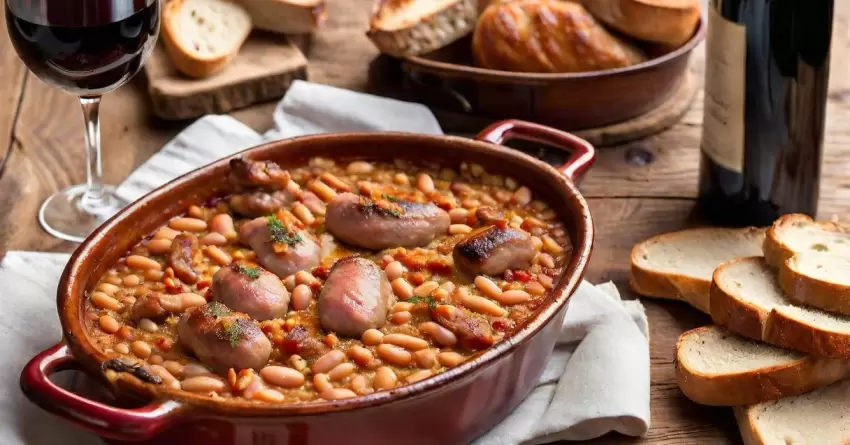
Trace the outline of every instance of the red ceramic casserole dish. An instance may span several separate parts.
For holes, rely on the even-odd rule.
[[[176,179],[139,200],[111,219],[79,247],[66,267],[59,284],[57,302],[65,341],[33,358],[23,369],[20,383],[25,394],[37,405],[115,443],[127,441],[156,445],[199,443],[211,445],[237,444],[268,445],[346,444],[466,444],[502,420],[531,391],[552,352],[569,300],[583,276],[592,249],[593,231],[589,209],[574,183],[594,161],[594,150],[588,143],[569,134],[527,122],[507,121],[494,124],[473,140],[456,137],[389,133],[317,135],[269,143],[239,154],[254,160],[272,160],[284,167],[302,165],[313,155],[338,159],[429,159],[454,167],[462,161],[479,163],[493,173],[508,174],[531,188],[539,198],[548,203],[566,225],[574,248],[564,271],[545,305],[514,335],[458,367],[411,385],[347,400],[285,405],[260,405],[238,400],[219,400],[146,383],[125,372],[110,388],[122,407],[111,406],[71,393],[52,383],[48,376],[62,369],[76,368],[104,380],[101,365],[106,358],[89,340],[81,322],[82,304],[86,294],[104,271],[134,243],[173,216],[227,188],[228,157]],[[510,139],[532,140],[570,151],[569,162],[557,169],[522,153],[498,145]]]

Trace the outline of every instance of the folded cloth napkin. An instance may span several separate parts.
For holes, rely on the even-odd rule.
[[[586,440],[614,431],[631,436],[641,436],[648,430],[650,421],[648,327],[643,307],[636,301],[622,301],[615,286],[609,282],[596,287],[584,281],[572,298],[556,348],[537,386],[516,410],[499,425],[475,441],[475,445],[531,445],[563,440]],[[126,179],[116,190],[123,199],[135,200],[157,186],[210,161],[268,140],[322,132],[391,130],[437,134],[442,132],[434,116],[423,106],[297,81],[274,111],[275,129],[260,135],[229,116],[207,116],[193,123]],[[0,334],[9,339],[3,352],[6,358],[0,367],[0,443],[33,445],[50,444],[77,445],[98,443],[97,439],[58,420],[27,403],[16,384],[22,363],[61,338],[55,306],[55,291],[59,275],[67,260],[67,255],[26,252],[9,252],[0,265],[0,282],[6,283],[6,299],[16,303],[4,306],[0,320]]]

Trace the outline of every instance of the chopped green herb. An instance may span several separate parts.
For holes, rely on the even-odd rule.
[[[248,267],[240,264],[237,268],[238,272],[242,273],[252,279],[257,279],[260,275],[259,267]]]
[[[269,231],[271,240],[278,243],[283,243],[289,245],[293,245],[299,243],[304,240],[299,234],[291,232],[275,215],[269,215],[267,218]]]
[[[221,303],[217,301],[211,301],[207,306],[207,311],[208,315],[212,315],[216,317],[221,317],[225,316],[230,315],[231,311],[227,307]]]
[[[438,303],[433,297],[429,296],[414,296],[405,301],[416,304],[419,303],[424,303],[428,305],[430,309],[435,309]]]
[[[367,216],[373,213],[377,213],[387,215],[398,218],[402,216],[402,212],[394,208],[386,208],[378,205],[374,202],[370,200],[361,204],[361,209]]]
[[[812,249],[819,252],[824,252],[828,250],[828,248],[825,244],[817,243],[812,245]]]
[[[391,202],[398,202],[399,200],[398,198],[392,195],[388,194],[383,194],[383,198]]]
[[[228,325],[224,328],[224,333],[232,348],[236,348],[239,340],[244,331],[243,320],[241,319],[233,322]]]

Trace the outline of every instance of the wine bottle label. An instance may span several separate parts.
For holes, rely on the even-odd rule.
[[[713,6],[709,10],[709,24],[707,41],[703,128],[701,146],[702,151],[718,164],[732,171],[741,172],[743,167],[745,140],[745,92],[746,70],[746,27],[723,18],[723,16]]]

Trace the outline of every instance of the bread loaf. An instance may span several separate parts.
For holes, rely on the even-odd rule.
[[[701,10],[699,0],[581,0],[582,4],[600,21],[624,34],[637,39],[664,44],[673,47],[681,46],[691,39],[699,23]]]
[[[473,30],[478,14],[478,0],[381,0],[378,5],[372,18],[367,35],[382,53],[398,57],[420,55],[446,46],[468,34]]]

